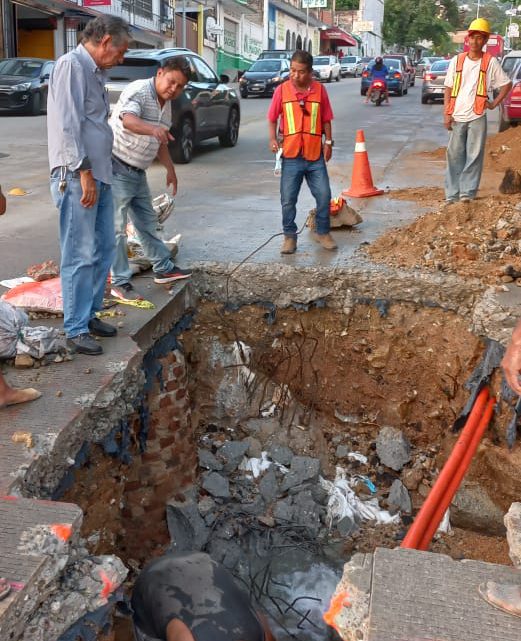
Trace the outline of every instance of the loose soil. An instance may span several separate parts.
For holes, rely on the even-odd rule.
[[[514,128],[490,137],[487,141],[485,167],[479,197],[470,203],[445,204],[443,190],[439,188],[416,188],[391,191],[388,195],[399,200],[413,200],[434,210],[420,217],[408,226],[388,231],[371,244],[363,249],[373,260],[398,267],[423,269],[453,273],[469,278],[476,278],[487,284],[517,282],[521,286],[521,211],[516,207],[521,201],[521,194],[509,195],[500,194],[498,189],[506,169],[511,168],[521,170],[521,128]],[[445,149],[441,148],[430,152],[420,153],[420,157],[436,160],[444,160]]]

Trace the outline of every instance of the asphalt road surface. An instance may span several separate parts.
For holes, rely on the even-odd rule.
[[[167,223],[167,234],[182,233],[179,265],[186,267],[199,260],[222,261],[239,261],[280,229],[279,179],[273,175],[274,157],[268,147],[266,116],[269,98],[249,98],[241,101],[241,125],[238,146],[230,149],[221,148],[217,140],[204,143],[191,164],[177,166],[179,185],[175,214]],[[392,97],[390,106],[365,105],[360,94],[360,79],[348,79],[326,85],[334,110],[333,134],[335,145],[329,168],[333,196],[350,185],[356,129],[364,129],[374,181],[380,188],[442,184],[443,162],[419,161],[414,152],[436,148],[447,143],[447,135],[442,126],[442,105],[420,105],[420,82],[403,97]],[[0,183],[5,193],[14,187],[22,187],[28,194],[22,197],[8,197],[8,213],[0,219],[0,277],[5,278],[23,274],[28,265],[50,258],[58,259],[58,214],[51,201],[49,192],[46,135],[46,117],[0,115]],[[361,241],[370,240],[384,229],[410,220],[419,211],[401,201],[393,201],[385,197],[351,201],[365,219],[357,232],[336,232],[340,250],[333,255],[319,248],[304,232],[299,241],[299,253],[282,259],[279,254],[280,239],[276,238],[253,259],[260,262],[289,261],[298,266],[316,263],[345,264]],[[165,191],[164,169],[155,164],[148,173],[154,195]],[[302,226],[313,201],[307,187],[302,188],[297,225]],[[489,117],[491,131],[495,131],[496,113]]]

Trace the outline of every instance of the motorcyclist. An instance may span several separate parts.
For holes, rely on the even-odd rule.
[[[381,56],[376,56],[374,65],[370,69],[370,76],[371,84],[367,92],[365,102],[366,103],[370,102],[370,97],[373,89],[372,84],[374,80],[379,79],[384,82],[386,103],[389,104],[389,95],[388,86],[386,80],[389,70],[386,65],[385,65]]]

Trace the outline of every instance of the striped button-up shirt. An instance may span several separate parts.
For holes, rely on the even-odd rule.
[[[49,161],[51,172],[55,167],[65,166],[72,171],[78,169],[86,157],[90,161],[93,177],[109,185],[112,181],[111,155],[113,139],[112,131],[108,123],[109,107],[108,97],[104,88],[105,80],[103,71],[99,69],[93,59],[81,43],[75,50],[59,58],[50,76],[47,107],[48,147]]]
[[[160,145],[159,141],[153,136],[142,134],[137,134],[123,127],[122,117],[127,113],[133,114],[148,123],[161,126],[168,131],[171,126],[172,117],[171,112],[171,102],[167,100],[161,108],[155,87],[155,78],[137,80],[129,84],[123,91],[113,111],[110,121],[114,134],[114,143],[113,152],[115,156],[131,166],[145,170],[152,164],[157,155]]]

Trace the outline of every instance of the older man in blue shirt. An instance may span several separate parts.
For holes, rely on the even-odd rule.
[[[104,70],[121,62],[128,47],[129,27],[121,18],[103,15],[87,23],[80,46],[58,60],[50,77],[47,110],[49,160],[51,172],[51,194],[60,214],[61,273],[64,314],[64,327],[70,349],[75,352],[94,355],[103,353],[102,347],[92,336],[114,336],[117,329],[99,319],[95,315],[102,307],[105,287],[114,252],[115,242],[111,184],[112,178],[111,155],[113,140],[112,131],[108,123],[109,105],[104,86]]]

